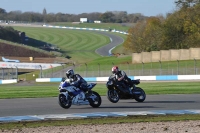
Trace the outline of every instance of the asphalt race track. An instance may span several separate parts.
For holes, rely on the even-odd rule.
[[[139,103],[134,100],[121,100],[117,103],[112,103],[104,96],[102,96],[102,103],[100,107],[98,108],[92,108],[91,106],[87,105],[80,105],[82,106],[73,105],[68,109],[64,109],[60,107],[57,101],[57,97],[51,98],[33,98],[11,99],[0,99],[0,117],[11,116],[15,116],[36,115],[59,114],[85,113],[104,112],[124,112],[129,111],[127,112],[138,111],[142,111],[163,110],[188,110],[192,109],[196,110],[200,110],[200,94],[194,94],[186,95],[181,94],[177,95],[178,94],[175,94],[171,95],[147,95],[146,99],[143,103]]]
[[[110,50],[119,45],[120,43],[121,45],[124,41],[123,38],[120,37],[116,35],[111,34],[107,32],[98,32],[98,34],[102,34],[107,36],[110,37],[111,42],[108,44],[104,46],[97,49],[96,52],[98,54],[104,56],[109,56],[110,52],[109,54],[109,50]]]

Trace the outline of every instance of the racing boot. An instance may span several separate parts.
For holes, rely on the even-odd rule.
[[[92,91],[89,89],[88,88],[86,95],[85,93],[86,97],[88,97],[92,95]]]

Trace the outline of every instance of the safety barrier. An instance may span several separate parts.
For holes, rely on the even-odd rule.
[[[200,75],[160,75],[158,76],[129,76],[130,78],[134,80],[135,79],[140,79],[142,81],[171,81],[186,80],[200,80]],[[104,82],[108,81],[108,77],[84,77],[84,79],[88,82]],[[38,78],[37,77],[36,82],[60,82],[62,78]]]
[[[9,80],[0,80],[0,84],[8,84],[17,83],[17,79],[13,79]]]
[[[130,78],[134,80],[135,79],[140,79],[142,81],[170,81],[187,80],[200,80],[200,75],[160,75],[158,76],[129,76]],[[108,77],[84,77],[84,79],[88,82],[104,82],[108,81]],[[36,82],[60,82],[62,78],[36,78]],[[8,80],[0,80],[0,84],[8,84],[17,83],[17,79],[12,79]]]
[[[88,28],[72,27],[60,26],[44,25],[43,26],[43,27],[56,28],[61,28],[68,29],[81,30],[88,30],[92,31],[90,30],[95,31],[104,31],[108,32],[110,30],[102,29]],[[111,32],[114,32],[122,34],[128,34],[128,33],[123,31],[111,30]]]

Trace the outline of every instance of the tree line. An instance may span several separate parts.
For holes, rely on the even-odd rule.
[[[8,20],[17,21],[36,22],[47,22],[45,23],[54,22],[79,22],[80,20],[80,18],[86,18],[89,20],[93,21],[97,20],[101,21],[105,23],[135,23],[146,18],[148,18],[140,13],[135,13],[129,14],[125,11],[108,11],[104,13],[97,12],[87,13],[76,14],[60,13],[62,12],[54,13],[47,13],[47,10],[44,8],[42,12],[43,13],[33,12],[28,12],[14,11],[7,12],[5,9],[1,8],[0,9],[0,20]]]
[[[127,39],[124,43],[123,45],[126,49],[136,53],[145,52],[164,50],[175,49],[187,49],[193,47],[193,48],[198,47],[200,47],[200,0],[176,0],[174,4],[176,4],[177,10],[170,14],[169,15],[168,13],[166,17],[160,16],[153,17],[147,18],[148,19],[142,21],[138,21],[135,26],[130,28],[128,32],[129,32]]]

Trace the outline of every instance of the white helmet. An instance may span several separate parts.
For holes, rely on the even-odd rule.
[[[74,74],[74,71],[71,69],[69,69],[66,73],[67,78],[72,78]]]

